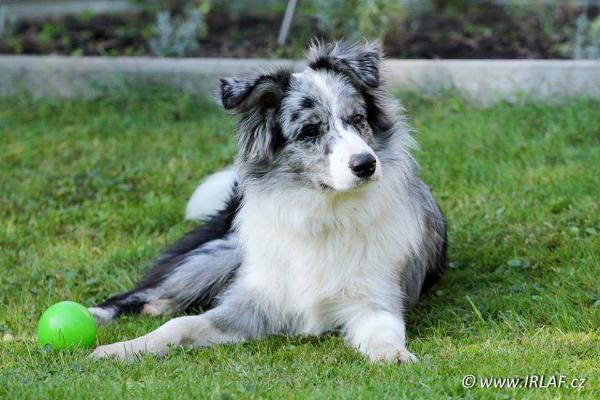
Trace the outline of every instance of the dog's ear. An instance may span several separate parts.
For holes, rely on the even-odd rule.
[[[359,88],[367,106],[367,119],[372,128],[381,135],[388,134],[394,126],[398,110],[392,107],[392,102],[388,101],[388,96],[383,87],[380,75],[380,66],[383,59],[383,53],[377,43],[365,41],[356,43],[338,42],[325,45],[317,42],[310,46],[308,57],[309,67],[315,70],[329,70],[346,75]]]
[[[310,48],[308,54],[308,66],[314,70],[322,69],[331,70],[343,73],[350,77],[355,83],[364,88],[377,88],[380,84],[380,65],[383,55],[378,43],[365,41],[356,43],[341,42],[337,42],[325,45],[317,42],[313,43]]]
[[[252,109],[265,110],[276,107],[283,96],[289,82],[290,76],[290,72],[285,70],[279,70],[272,73],[264,74],[252,74],[231,78],[221,79],[221,85],[220,89],[221,101],[225,109],[241,112],[248,111]]]
[[[285,70],[279,70],[271,73],[248,75],[221,80],[221,101],[225,109],[232,111],[240,115],[238,134],[238,150],[241,157],[258,165],[269,165],[275,153],[282,143],[283,137],[277,115],[277,110],[289,85],[291,73]]]

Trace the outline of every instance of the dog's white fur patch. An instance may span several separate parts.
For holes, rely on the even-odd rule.
[[[108,308],[92,307],[87,309],[92,315],[95,319],[98,325],[103,325],[111,322],[115,315],[115,310]]]
[[[381,310],[366,314],[357,314],[346,326],[346,339],[350,344],[368,357],[373,362],[411,362],[416,361],[416,357],[406,349],[405,342],[405,325],[402,319],[398,318],[389,312]]]
[[[404,265],[411,254],[418,254],[423,234],[423,212],[409,195],[407,184],[401,171],[392,164],[389,171],[381,171],[386,178],[346,192],[323,194],[307,189],[290,190],[285,188],[246,187],[244,202],[236,221],[240,247],[245,259],[238,273],[236,289],[249,295],[276,319],[297,321],[292,331],[317,335],[341,325],[350,327],[346,333],[346,339],[374,361],[414,361],[414,357],[406,348],[399,275],[401,271],[398,266]],[[356,321],[357,315],[366,316]]]
[[[340,136],[336,141],[329,156],[329,170],[331,181],[331,186],[336,190],[342,191],[355,187],[360,181],[352,172],[349,165],[351,157],[362,153],[368,153],[374,156],[376,160],[376,170],[369,180],[374,181],[381,178],[381,164],[375,152],[357,135],[345,129],[341,126],[335,126]],[[340,125],[338,120],[336,125]]]
[[[174,312],[177,308],[172,300],[164,299],[159,299],[157,300],[153,300],[145,304],[142,309],[141,313],[145,315],[156,316],[164,314]]]
[[[237,179],[237,172],[233,166],[208,176],[201,183],[195,190],[187,204],[184,217],[188,220],[201,220],[216,213],[224,207],[227,200],[231,195],[234,183]]]

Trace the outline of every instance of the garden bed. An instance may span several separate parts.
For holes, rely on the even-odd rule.
[[[576,17],[582,12],[581,8],[564,5],[535,11],[530,9],[514,10],[490,4],[474,4],[458,11],[438,10],[404,16],[393,21],[383,39],[385,50],[389,57],[462,59],[481,58],[533,58],[542,59],[571,57]],[[71,16],[19,22],[14,27],[12,34],[5,34],[0,40],[0,54],[42,54],[131,56],[153,55],[149,41],[156,33],[155,14],[146,11],[141,13]],[[276,47],[276,38],[282,17],[280,10],[257,12],[250,9],[236,12],[225,11],[218,8],[205,15],[206,30],[197,37],[197,45],[185,52],[188,57],[229,57],[244,58],[267,57],[299,57],[312,37],[331,38],[331,33],[324,29],[319,19],[301,8],[294,19],[287,45],[282,48]],[[592,19],[598,14],[598,8],[587,8],[588,17]]]

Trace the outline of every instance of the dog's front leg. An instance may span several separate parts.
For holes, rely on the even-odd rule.
[[[368,309],[357,315],[353,315],[344,328],[346,341],[365,355],[373,362],[413,362],[417,360],[415,356],[406,349],[405,325],[403,317],[384,310],[376,310]]]
[[[207,346],[213,343],[235,342],[242,339],[233,332],[225,332],[215,326],[210,317],[209,312],[198,316],[188,316],[176,318],[167,322],[157,329],[145,335],[132,340],[100,346],[93,351],[91,357],[99,359],[100,358],[132,359],[137,355],[141,353],[164,355],[168,352],[169,346],[187,346],[198,347]]]

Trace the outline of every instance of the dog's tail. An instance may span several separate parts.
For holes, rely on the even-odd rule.
[[[233,189],[238,179],[237,173],[234,167],[230,167],[208,176],[201,183],[195,190],[188,202],[185,212],[185,218],[188,220],[203,220],[207,217],[213,215],[218,211],[224,208],[228,199],[231,197]]]
[[[212,308],[219,295],[227,286],[235,274],[241,262],[238,250],[236,233],[232,230],[233,221],[238,210],[241,198],[237,191],[237,184],[234,178],[229,188],[222,187],[229,195],[218,210],[209,217],[204,213],[194,214],[204,219],[205,223],[187,234],[158,258],[135,289],[112,297],[95,307],[89,309],[99,323],[106,323],[122,314],[130,314],[141,313],[153,315],[184,310],[189,307],[199,307],[205,310]],[[190,204],[198,192],[210,193],[201,187],[197,188]],[[215,186],[210,176],[205,182]],[[208,204],[211,200],[207,198],[202,204]]]

